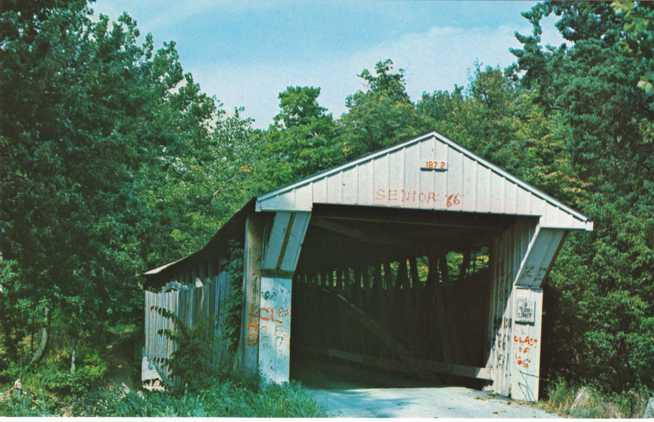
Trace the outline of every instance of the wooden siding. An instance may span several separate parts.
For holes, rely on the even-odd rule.
[[[493,391],[503,395],[509,395],[511,388],[511,355],[514,281],[517,277],[521,262],[524,258],[536,230],[536,225],[525,222],[517,222],[508,229],[493,242],[491,253],[491,278],[490,301],[488,320],[488,350],[486,367],[492,370],[493,378]]]
[[[540,358],[542,347],[542,339],[541,334],[542,328],[542,316],[543,290],[538,288],[515,288],[514,293],[514,320],[511,339],[510,371],[511,385],[511,397],[516,400],[537,401],[539,397],[540,363]],[[533,316],[532,320],[521,320],[519,314],[522,306],[527,307]]]
[[[592,229],[592,223],[585,217],[543,193],[531,187],[438,134],[433,133],[353,162],[258,198],[256,207],[258,211],[310,211],[314,203],[424,209],[535,216],[541,217],[541,226],[572,229]],[[427,160],[447,161],[447,171],[424,170]]]
[[[244,299],[241,340],[242,364],[243,372],[249,375],[259,375],[262,381],[268,383],[281,383],[289,381],[290,371],[290,347],[292,278],[298,262],[302,245],[309,223],[310,213],[302,212],[276,212],[270,222],[260,214],[247,216],[245,232],[244,279]]]
[[[172,319],[164,317],[158,312],[157,308],[164,309],[175,314],[186,326],[192,327],[200,321],[209,321],[211,336],[208,340],[213,343],[213,356],[216,364],[223,363],[228,356],[228,344],[225,338],[226,308],[226,302],[231,293],[229,274],[225,271],[208,280],[200,287],[193,287],[173,282],[169,284],[170,291],[158,292],[145,291],[145,345],[144,354],[150,364],[154,366],[163,380],[169,381],[171,375],[165,363],[172,355],[176,348],[175,343],[160,333],[161,329],[175,331],[175,325]]]

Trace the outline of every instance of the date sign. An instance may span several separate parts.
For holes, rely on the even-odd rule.
[[[430,171],[443,172],[447,171],[448,167],[447,161],[441,160],[427,160],[421,167],[420,169],[424,171]]]

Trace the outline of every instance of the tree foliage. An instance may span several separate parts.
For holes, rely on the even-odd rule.
[[[31,333],[24,328],[47,323],[37,309],[54,307],[73,349],[84,339],[99,339],[112,325],[137,320],[142,312],[141,272],[148,267],[171,260],[203,244],[213,229],[235,209],[233,191],[241,192],[241,187],[224,194],[235,174],[224,175],[221,163],[230,159],[229,154],[240,154],[251,135],[250,122],[235,115],[227,116],[216,100],[202,93],[190,74],[184,73],[173,42],[155,50],[153,38],[147,34],[141,43],[135,22],[125,14],[113,22],[103,15],[94,18],[85,2],[3,3],[0,40],[2,109],[0,113],[0,245],[4,266],[12,263],[13,277],[3,277],[3,289],[13,293],[1,299],[11,317],[2,319],[4,349],[12,361],[24,359],[18,345]],[[35,312],[26,319],[15,309],[19,302],[33,307]]]
[[[93,16],[85,0],[3,3],[0,13],[0,292],[0,364],[29,361],[27,341],[50,324],[70,340],[64,346],[74,350],[80,342],[100,338],[115,324],[141,321],[142,305],[140,272],[198,249],[249,197],[435,129],[477,154],[585,213],[595,221],[595,232],[570,234],[547,281],[544,375],[598,383],[616,391],[653,383],[654,369],[654,77],[654,6],[643,1],[589,2],[540,2],[523,14],[533,26],[530,34],[515,34],[522,46],[514,51],[516,63],[506,69],[475,66],[468,86],[425,93],[414,102],[407,93],[405,75],[389,58],[358,74],[365,87],[346,97],[346,113],[335,118],[319,103],[320,88],[292,86],[279,94],[279,111],[269,128],[257,131],[238,109],[226,112],[218,100],[205,94],[181,64],[173,42],[156,49],[152,35],[141,37],[134,21],[126,14],[114,21],[105,16]],[[559,46],[543,46],[541,20],[557,15],[557,27],[567,42]]]
[[[584,192],[577,205],[595,221],[595,232],[586,236],[573,236],[566,245],[552,274],[550,311],[554,316],[550,333],[553,353],[548,363],[554,372],[562,373],[571,378],[597,381],[612,389],[621,389],[644,383],[651,387],[654,372],[654,249],[651,232],[654,221],[654,140],[652,136],[654,98],[645,83],[654,66],[651,26],[654,18],[654,7],[646,2],[587,3],[569,2],[546,2],[537,5],[524,15],[532,21],[534,28],[531,36],[518,36],[524,47],[516,51],[518,69],[524,72],[523,85],[539,92],[538,101],[547,111],[547,116],[556,116],[565,132],[565,153],[570,157],[573,175],[583,182]],[[540,40],[540,19],[552,13],[560,17],[556,26],[570,45],[543,47]]]

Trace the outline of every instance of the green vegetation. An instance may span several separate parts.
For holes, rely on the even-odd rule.
[[[279,95],[281,109],[268,129],[258,130],[237,112],[228,115],[215,98],[208,97],[183,69],[172,41],[155,50],[152,35],[140,38],[136,24],[127,14],[112,22],[107,16],[93,17],[85,0],[3,3],[0,9],[0,371],[2,392],[20,376],[24,395],[0,402],[0,414],[62,414],[314,415],[315,408],[297,386],[268,389],[263,394],[228,379],[176,395],[134,392],[122,395],[106,386],[117,367],[137,367],[143,308],[141,271],[181,257],[200,247],[250,197],[296,179],[432,130],[440,131],[472,151],[592,217],[596,231],[569,235],[546,282],[542,372],[551,401],[563,409],[579,385],[592,385],[597,403],[616,402],[624,415],[637,413],[624,410],[654,390],[654,105],[654,5],[640,1],[539,3],[523,15],[534,25],[532,34],[517,36],[523,47],[515,50],[516,64],[507,69],[476,67],[468,86],[425,93],[415,102],[407,95],[404,74],[388,59],[359,74],[367,87],[346,98],[347,112],[335,118],[320,105],[318,87],[290,87]],[[567,44],[549,48],[541,43],[540,20],[553,14]],[[230,315],[238,319],[240,304],[234,303]],[[119,347],[124,360],[114,362]]]
[[[564,380],[560,379],[551,385],[548,401],[538,403],[538,407],[565,416],[580,418],[638,418],[643,415],[649,394],[646,388],[624,392],[614,393],[609,393],[600,388],[587,386],[579,387],[574,387]]]
[[[91,390],[78,398],[72,399],[65,407],[54,400],[26,394],[0,402],[0,413],[4,416],[61,416],[183,416],[258,417],[323,417],[322,411],[302,387],[294,383],[282,386],[271,386],[258,389],[229,380],[216,380],[212,385],[194,392],[186,392],[176,395],[165,392],[127,391],[115,386]]]
[[[206,340],[211,337],[209,321],[201,321],[189,328],[184,322],[179,319],[175,313],[159,307],[157,310],[161,315],[174,321],[174,330],[160,330],[162,335],[170,339],[174,342],[176,349],[169,358],[163,359],[162,365],[170,370],[173,380],[167,384],[168,391],[175,393],[186,391],[195,392],[207,388],[214,381],[212,377],[217,371],[212,362],[213,343]]]
[[[11,375],[22,380],[22,389],[0,400],[0,414],[8,416],[35,416],[44,415],[59,416],[206,416],[237,417],[324,417],[323,411],[301,385],[294,382],[281,386],[276,385],[262,386],[255,380],[247,380],[225,368],[217,368],[211,356],[211,344],[206,341],[206,324],[198,324],[189,329],[182,321],[175,319],[176,331],[164,334],[172,337],[178,346],[177,350],[165,364],[172,370],[172,381],[165,385],[167,391],[151,391],[127,388],[124,381],[137,383],[140,378],[135,362],[127,359],[125,363],[133,368],[121,384],[113,383],[106,379],[108,354],[104,359],[94,352],[83,355],[75,372],[71,373],[66,366],[70,358],[61,353],[52,353],[39,368],[28,369],[22,368]],[[120,354],[118,345],[113,345],[108,353]],[[176,318],[174,314],[159,310],[167,317]]]

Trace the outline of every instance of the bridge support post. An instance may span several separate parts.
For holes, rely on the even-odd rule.
[[[239,349],[240,369],[247,376],[253,377],[257,375],[258,371],[259,339],[259,306],[261,279],[261,261],[263,256],[265,221],[261,216],[254,214],[246,218],[245,229],[243,266],[243,303]]]
[[[258,299],[252,301],[258,303],[257,368],[261,381],[265,383],[283,383],[289,381],[290,369],[290,344],[292,279],[295,271],[310,218],[310,212],[276,212],[267,236],[260,261],[260,279]]]
[[[543,298],[542,283],[554,259],[565,234],[563,230],[543,227],[525,222],[519,222],[510,227],[494,242],[492,250],[492,282],[489,311],[488,348],[486,368],[491,370],[493,381],[490,389],[499,394],[506,395],[518,400],[537,401],[539,396],[542,311]]]

